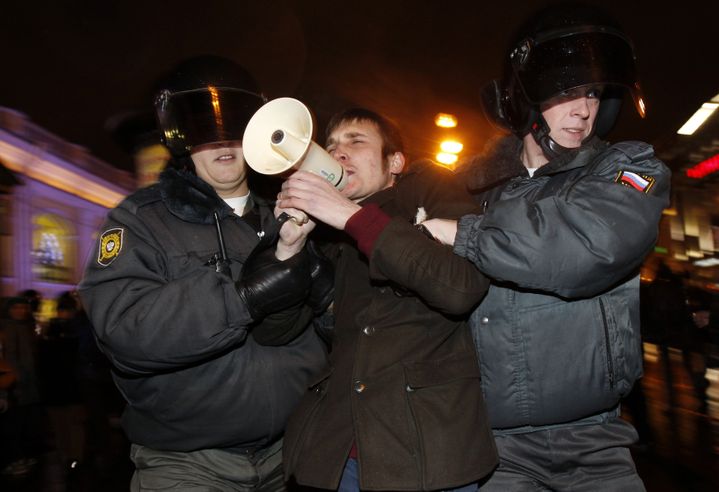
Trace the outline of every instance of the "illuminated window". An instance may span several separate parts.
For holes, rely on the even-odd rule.
[[[33,217],[33,246],[31,254],[33,275],[39,280],[45,281],[67,283],[71,282],[76,249],[75,240],[76,235],[74,226],[63,218],[53,214],[40,214]]]

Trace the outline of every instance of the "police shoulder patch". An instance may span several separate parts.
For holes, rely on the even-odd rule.
[[[624,170],[620,170],[615,178],[615,182],[634,189],[644,193],[648,193],[655,183],[655,178],[647,175]]]
[[[121,228],[112,228],[103,232],[100,238],[98,256],[97,260],[100,265],[107,266],[118,256],[122,248],[124,230]]]

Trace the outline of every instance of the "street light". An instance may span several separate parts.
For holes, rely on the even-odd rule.
[[[446,113],[438,113],[435,117],[434,121],[436,126],[443,128],[453,128],[457,126],[457,119],[454,115]]]
[[[441,151],[435,155],[435,160],[442,165],[453,167],[458,160],[458,154],[463,150],[463,144],[456,140],[448,139],[442,141],[439,146]],[[456,116],[448,113],[438,113],[435,117],[435,125],[444,129],[457,127],[458,123]]]
[[[443,152],[453,154],[457,154],[461,152],[463,148],[463,144],[461,142],[454,140],[446,140],[440,143],[440,148]]]
[[[458,159],[457,154],[445,152],[441,152],[436,154],[436,160],[440,163],[446,165],[452,165],[456,163]]]

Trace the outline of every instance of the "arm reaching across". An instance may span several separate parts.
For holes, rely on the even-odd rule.
[[[457,231],[457,220],[439,219],[430,219],[425,221],[421,222],[421,226],[425,227],[428,231],[436,240],[445,245],[453,245]]]

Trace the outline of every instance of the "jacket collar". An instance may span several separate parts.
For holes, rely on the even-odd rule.
[[[470,191],[477,191],[492,187],[518,176],[528,176],[528,172],[522,163],[520,157],[523,146],[522,140],[512,134],[498,139],[491,143],[487,152],[470,158],[462,167],[458,174],[467,182]],[[593,137],[578,150],[565,153],[552,160],[537,170],[534,176],[538,177],[562,172],[587,165],[598,151],[606,149],[607,144],[597,137]]]
[[[232,215],[233,211],[225,201],[220,198],[212,187],[192,173],[185,171],[179,171],[170,167],[162,172],[158,183],[163,201],[171,213],[182,220],[195,223],[210,224],[214,223],[213,214],[216,210],[221,218]]]
[[[537,176],[549,175],[558,173],[585,166],[590,163],[597,153],[607,148],[608,144],[594,135],[590,140],[583,144],[579,149],[563,153],[559,156],[541,167],[534,175]]]
[[[511,135],[492,141],[487,150],[482,154],[474,156],[464,163],[458,174],[466,183],[469,191],[477,191],[498,185],[514,177],[528,175],[527,171],[519,158],[522,147],[522,143],[520,139]]]

